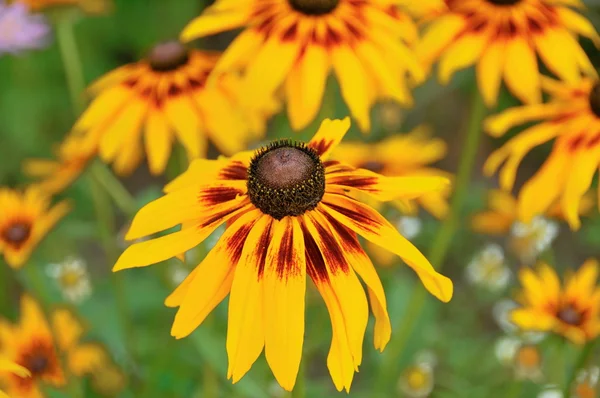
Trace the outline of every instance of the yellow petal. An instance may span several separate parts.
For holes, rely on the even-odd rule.
[[[171,153],[172,138],[172,133],[165,117],[157,109],[151,109],[146,122],[145,141],[147,155],[150,170],[152,174],[157,175],[161,174],[165,169]]]
[[[166,305],[171,306],[179,305],[180,308],[176,315],[171,332],[173,336],[179,339],[187,336],[200,325],[212,310],[221,302],[231,289],[236,265],[241,253],[246,237],[255,225],[256,219],[261,216],[260,211],[255,210],[247,213],[239,218],[227,228],[215,246],[204,259],[186,279],[166,300]]]
[[[435,271],[429,262],[418,249],[398,233],[396,229],[376,211],[350,198],[341,195],[325,194],[322,202],[327,213],[344,225],[370,241],[400,256],[417,274],[428,291],[443,302],[448,302],[452,298],[453,290],[453,285],[451,280]]]
[[[68,351],[77,345],[84,331],[83,327],[81,323],[69,309],[61,308],[52,312],[52,324],[57,340],[58,347],[63,351]]]
[[[263,350],[265,337],[264,324],[264,300],[270,299],[264,296],[263,283],[259,278],[259,268],[267,251],[272,220],[271,216],[263,215],[256,222],[247,236],[240,259],[236,268],[230,295],[229,304],[227,336],[226,345],[229,363],[228,370],[228,377],[235,383],[241,379],[247,372]]]
[[[453,74],[457,71],[472,65],[480,58],[489,40],[489,35],[487,31],[482,32],[478,32],[472,33],[465,33],[454,41],[444,53],[439,64],[439,79],[442,84],[447,84],[450,80]]]
[[[264,303],[265,351],[267,361],[280,385],[287,391],[293,391],[301,360],[305,326],[304,324],[306,279],[305,248],[301,227],[295,217],[286,217],[279,221],[273,221],[272,226],[273,233],[265,262],[263,277],[263,294],[266,299]]]
[[[321,124],[318,131],[313,137],[308,144],[309,147],[316,151],[319,156],[324,160],[328,158],[331,152],[341,141],[350,127],[350,118],[347,117],[341,120],[337,119],[335,120],[325,119]]]
[[[201,15],[190,22],[184,29],[180,35],[180,39],[185,42],[209,35],[237,28],[245,24],[248,20],[248,14],[241,6],[240,9],[219,11],[209,8]]]
[[[506,41],[499,39],[497,40],[491,40],[488,46],[483,52],[481,58],[476,66],[476,73],[479,88],[484,101],[488,107],[496,104],[502,77],[502,66],[504,62]]]
[[[523,37],[518,36],[507,41],[504,56],[504,76],[506,84],[512,93],[522,101],[526,103],[537,103],[541,102],[540,80],[536,54],[534,50]]]

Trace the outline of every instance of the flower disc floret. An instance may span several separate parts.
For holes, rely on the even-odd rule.
[[[303,144],[284,140],[275,142],[265,148],[259,150],[251,162],[248,172],[248,192],[251,202],[264,213],[270,215],[279,220],[286,216],[299,216],[310,210],[314,209],[321,200],[325,192],[325,175],[323,165],[317,153],[312,149]]]

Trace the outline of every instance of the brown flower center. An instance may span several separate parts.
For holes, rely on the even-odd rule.
[[[557,318],[563,322],[569,325],[576,326],[580,326],[583,321],[583,314],[579,311],[570,304],[560,309],[557,313]]]
[[[37,375],[43,374],[49,365],[49,361],[47,357],[40,355],[36,355],[38,356],[33,356],[29,358],[27,363],[25,366],[34,376]]]
[[[174,40],[156,44],[150,51],[147,57],[149,63],[152,70],[159,72],[170,71],[174,70],[186,64],[189,59],[189,51],[181,42]]]
[[[488,2],[496,5],[503,6],[514,5],[522,1],[523,0],[487,0]]]
[[[385,164],[381,162],[375,161],[368,161],[359,165],[359,168],[362,168],[376,173],[380,173],[385,167]]]
[[[286,216],[297,216],[315,208],[322,198],[325,191],[325,183],[324,168],[318,155],[311,149],[302,144],[285,141],[277,141],[258,151],[252,161],[248,171],[248,192],[250,199],[255,206],[265,213],[279,220]]]
[[[31,232],[31,225],[27,223],[23,222],[16,222],[5,229],[2,234],[3,239],[8,242],[16,246],[23,244],[30,236]]]
[[[600,82],[597,82],[592,88],[589,95],[589,103],[591,111],[598,117],[600,118]]]
[[[323,15],[329,13],[335,9],[339,5],[339,0],[288,0],[291,7],[297,11],[307,15]]]

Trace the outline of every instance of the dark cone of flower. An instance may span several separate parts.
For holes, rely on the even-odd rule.
[[[557,317],[564,322],[570,325],[576,326],[582,324],[582,317],[580,313],[575,309],[571,306],[566,306],[568,307],[563,308],[558,312]]]
[[[174,70],[187,63],[189,58],[189,50],[181,43],[175,40],[156,44],[150,51],[147,58],[151,68],[155,71],[169,71]]]
[[[498,5],[514,5],[520,2],[522,0],[486,0],[489,2]]]
[[[339,0],[288,0],[292,8],[301,13],[309,15],[321,15],[326,14],[334,10],[339,4]]]
[[[31,231],[31,226],[25,223],[15,223],[4,230],[3,235],[4,239],[9,242],[15,244],[19,244],[25,241],[29,238]]]
[[[600,117],[600,82],[599,82],[595,84],[590,92],[589,97],[589,102],[591,111],[598,117]]]
[[[324,168],[317,154],[302,144],[295,144],[285,141],[272,143],[269,147],[260,150],[250,164],[248,182],[248,192],[252,203],[264,213],[270,215],[276,219],[280,219],[286,216],[297,216],[316,207],[324,194],[325,186]]]
[[[27,363],[26,368],[34,375],[38,374],[42,374],[46,369],[49,363],[47,358],[41,355],[31,357]]]

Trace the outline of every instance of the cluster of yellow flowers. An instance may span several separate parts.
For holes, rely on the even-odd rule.
[[[415,3],[403,0],[219,0],[183,29],[180,39],[156,44],[141,61],[121,67],[100,78],[88,90],[95,97],[57,150],[57,160],[29,160],[24,171],[40,180],[22,193],[0,190],[0,250],[13,267],[23,266],[36,243],[70,208],[63,202],[50,209],[48,196],[64,191],[97,155],[121,176],[129,175],[146,156],[151,173],[163,174],[175,143],[183,145],[191,166],[165,188],[165,195],[143,207],[135,216],[126,237],[132,241],[181,225],[180,231],[130,245],[117,261],[114,271],[149,265],[178,256],[203,242],[221,224],[228,226],[216,245],[164,303],[178,309],[171,332],[176,339],[188,336],[228,294],[229,316],[227,333],[228,377],[238,382],[263,351],[277,381],[286,391],[294,388],[302,356],[307,275],[314,283],[330,312],[333,334],[327,365],[336,389],[348,391],[362,360],[362,347],[370,306],[375,318],[374,346],[383,351],[392,334],[384,291],[374,266],[359,242],[358,236],[400,257],[418,276],[428,292],[446,303],[453,295],[453,282],[436,271],[429,261],[378,212],[378,202],[391,202],[410,214],[419,205],[440,219],[447,217],[451,175],[429,166],[445,155],[445,144],[420,130],[371,145],[340,143],[350,127],[350,118],[324,121],[308,144],[281,139],[252,152],[246,149],[265,135],[268,121],[284,104],[292,129],[303,130],[319,116],[329,75],[333,72],[351,116],[365,134],[371,130],[370,110],[377,101],[392,100],[408,106],[412,103],[411,88],[425,80],[436,61],[440,83],[448,83],[455,72],[475,64],[479,90],[486,105],[495,106],[502,82],[524,105],[486,119],[483,128],[495,138],[525,122],[540,121],[515,136],[489,157],[483,169],[488,176],[500,170],[501,193],[495,194],[491,211],[476,216],[473,225],[481,230],[504,233],[516,221],[527,223],[540,214],[560,214],[574,230],[580,227],[580,215],[591,207],[582,203],[600,163],[600,88],[595,69],[576,40],[579,34],[600,44],[600,38],[590,23],[572,7],[582,6],[578,0],[432,0]],[[595,285],[599,265],[591,259],[562,288],[555,270],[543,265],[537,273],[526,267],[520,275],[524,290],[512,320],[524,329],[553,330],[580,344],[600,334],[600,291]],[[523,187],[516,199],[510,196],[518,166],[530,149],[553,139],[554,148],[542,167]],[[192,49],[188,41],[240,27],[241,32],[223,53]],[[17,364],[27,368],[33,380],[62,381],[62,372],[55,357],[43,367],[52,377],[40,376],[35,358],[12,356]],[[225,156],[207,161],[208,140]],[[559,80],[542,75],[537,57]],[[42,1],[28,1],[32,7],[42,7]],[[426,28],[421,36],[417,21]],[[542,91],[551,97],[544,103]]]

